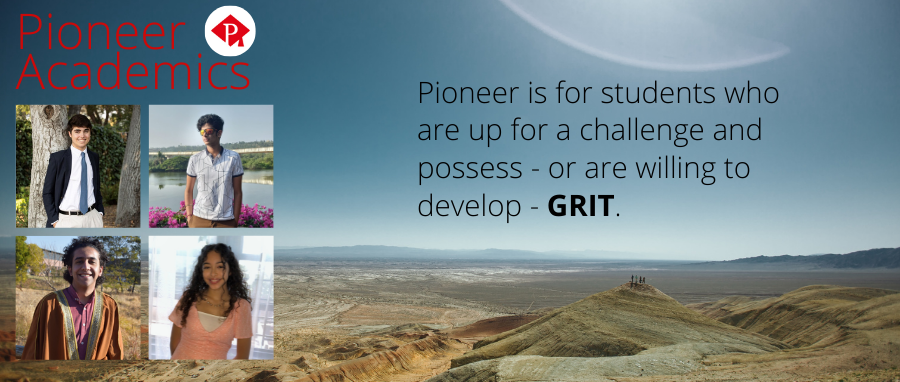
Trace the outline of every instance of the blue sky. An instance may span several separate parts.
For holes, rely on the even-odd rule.
[[[671,10],[646,1],[597,10],[588,3],[569,3],[532,21],[499,1],[351,3],[315,2],[241,5],[253,16],[259,31],[251,50],[237,58],[217,58],[202,38],[202,26],[213,6],[180,3],[177,13],[158,5],[136,13],[106,6],[87,10],[71,4],[54,5],[54,13],[74,22],[188,22],[178,33],[175,50],[151,51],[142,48],[123,53],[124,61],[246,62],[250,87],[242,91],[192,90],[40,91],[33,82],[25,89],[1,94],[9,108],[18,103],[98,103],[274,105],[274,136],[278,139],[276,205],[275,246],[336,246],[369,244],[452,249],[608,250],[657,254],[670,259],[725,259],[761,255],[840,253],[872,248],[900,246],[900,181],[898,139],[898,71],[900,25],[894,21],[900,7],[896,2],[731,2],[723,4],[684,1]],[[439,104],[418,102],[419,81],[440,82],[441,86],[545,86],[549,96],[560,79],[573,86],[651,86],[712,86],[717,99],[714,104],[601,104],[599,92],[585,104]],[[468,124],[496,123],[506,127],[518,115],[526,122],[579,125],[599,119],[612,124],[636,117],[644,123],[701,123],[705,129],[704,139],[679,149],[670,142],[498,141],[490,146],[466,140]],[[715,161],[719,171],[725,158],[749,163],[751,171],[747,179],[727,179],[717,171],[715,185],[703,186],[698,179],[637,179],[633,165],[665,155],[681,156],[684,160]],[[478,217],[420,217],[416,206],[431,193],[435,199],[517,199],[524,208],[514,219]],[[522,179],[429,179],[418,185],[418,164],[423,161],[523,162]],[[85,60],[98,65],[116,55],[112,50],[47,51],[37,45],[27,52],[8,48],[3,87],[13,89],[29,51],[44,69],[56,60]],[[552,217],[545,207],[553,194],[614,194],[611,217]],[[545,170],[553,162],[623,161],[628,165],[627,179],[551,179]],[[747,84],[779,89],[776,104],[727,104],[722,88]],[[760,119],[763,125],[761,141],[714,141],[710,136],[716,123],[752,123]],[[421,123],[456,123],[462,125],[459,142],[417,140]],[[45,12],[25,4],[14,4],[3,27],[3,46],[18,47],[18,12]],[[11,178],[14,160],[10,149],[1,169]],[[597,27],[578,27],[587,19],[597,20]],[[674,14],[691,22],[673,22]]]
[[[149,109],[150,129],[150,148],[157,148],[181,145],[203,145],[202,140],[197,131],[196,126],[198,119],[205,114],[216,114],[223,118],[225,122],[223,129],[222,143],[230,143],[242,141],[272,140],[274,131],[273,126],[273,109],[271,105],[151,105]]]
[[[41,248],[56,251],[62,253],[65,247],[69,245],[72,240],[76,238],[75,236],[28,236],[25,243],[36,244]]]
[[[871,3],[867,9],[838,3],[749,11],[747,5],[694,12],[739,32],[778,42],[790,48],[788,55],[751,66],[707,72],[679,72],[647,69],[610,62],[560,43],[492,1],[458,7],[437,5],[360,10],[322,11],[329,17],[303,18],[302,49],[295,57],[308,57],[305,72],[332,74],[305,77],[303,84],[320,91],[301,93],[310,113],[302,119],[311,129],[300,143],[304,156],[300,173],[312,182],[298,185],[302,193],[311,197],[285,201],[281,206],[296,204],[304,214],[296,218],[307,245],[388,244],[435,248],[598,249],[658,253],[680,258],[731,258],[744,256],[841,252],[900,244],[900,202],[896,197],[900,176],[896,166],[900,155],[893,144],[900,134],[892,125],[897,118],[896,71],[898,28],[889,16],[898,6],[888,3]],[[419,123],[508,123],[516,115],[536,122],[622,120],[630,116],[653,121],[695,121],[707,125],[763,120],[764,136],[759,142],[693,142],[681,150],[666,142],[501,142],[490,148],[476,142],[419,142],[416,138]],[[552,88],[561,78],[576,86],[647,86],[654,81],[671,86],[740,86],[746,83],[779,88],[780,100],[774,105],[728,105],[721,96],[714,105],[638,105],[418,104],[418,82],[427,81],[456,86],[528,86],[529,81]],[[432,180],[418,187],[417,166],[420,161],[522,161],[526,168],[545,168],[553,161],[621,160],[627,163],[650,160],[666,154],[707,161],[741,160],[751,164],[751,176],[743,180],[718,179],[716,185],[704,186],[696,180],[641,180],[631,175],[625,180],[550,179],[544,171],[515,180]],[[519,199],[524,205],[541,207],[541,212],[526,210],[510,224],[499,218],[420,218],[414,209],[429,193],[456,200],[476,198]],[[614,194],[617,218],[551,217],[544,208],[550,195],[557,194]],[[348,106],[347,113],[319,112],[333,109],[336,101]],[[332,28],[335,19],[354,28]]]

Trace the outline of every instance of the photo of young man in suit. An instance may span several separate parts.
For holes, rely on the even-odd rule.
[[[77,113],[69,119],[66,130],[72,142],[70,148],[51,154],[43,189],[43,202],[48,218],[46,227],[61,228],[103,228],[102,216],[104,212],[100,187],[99,154],[86,149],[91,137],[92,124],[88,117]]]

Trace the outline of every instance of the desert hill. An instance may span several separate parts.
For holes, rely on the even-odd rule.
[[[689,306],[721,321],[792,344],[796,348],[764,355],[727,355],[707,358],[706,362],[719,365],[718,369],[741,375],[765,375],[788,379],[799,374],[821,380],[895,380],[900,378],[900,308],[900,295],[897,291],[872,288],[855,288],[826,285],[814,285],[798,289],[776,298],[753,301],[730,298],[707,304],[696,304]]]
[[[391,349],[387,349],[326,368],[315,371],[296,380],[298,382],[324,382],[394,380],[403,374],[422,369],[434,368],[433,362],[454,347],[462,347],[459,343],[450,340],[443,336],[425,335],[420,339]],[[303,360],[298,360],[298,366],[303,366]],[[285,373],[279,373],[281,377],[290,376]]]
[[[795,347],[823,347],[858,339],[864,333],[900,327],[900,292],[873,288],[856,288],[822,285],[814,285],[795,290],[779,297],[756,301],[730,298],[707,304],[695,304],[690,307],[722,322],[783,341]]]
[[[622,379],[656,381],[676,379],[693,380],[796,380],[798,376],[822,380],[892,380],[900,375],[896,371],[900,363],[900,293],[891,290],[818,285],[801,288],[776,298],[757,300],[746,297],[731,297],[714,302],[690,305],[692,310],[729,325],[722,327],[691,314],[664,294],[647,284],[634,288],[626,284],[564,307],[520,328],[488,338],[476,344],[476,349],[453,360],[451,369],[433,378],[428,382],[499,381],[609,381]],[[570,354],[604,353],[598,349],[627,351],[606,356]]]
[[[481,320],[465,326],[448,330],[445,332],[449,337],[465,343],[473,344],[487,337],[508,331],[519,327],[540,318],[543,314],[521,314],[523,315],[502,316]]]
[[[528,381],[564,381],[568,382],[583,381],[621,381],[623,377],[663,377],[662,381],[673,381],[672,376],[680,377],[685,374],[705,368],[707,364],[704,360],[707,356],[737,353],[746,354],[759,354],[764,352],[753,345],[688,343],[649,349],[636,355],[607,357],[547,357],[532,355],[515,355],[475,362],[451,369],[427,381],[430,382]]]
[[[627,283],[610,290],[596,294],[554,311],[537,320],[513,330],[489,337],[475,344],[474,350],[452,360],[452,368],[480,361],[515,355],[535,355],[547,357],[608,357],[636,355],[649,349],[691,344],[722,344],[729,347],[738,347],[747,352],[767,352],[789,347],[784,343],[721,323],[689,309],[650,285]]]

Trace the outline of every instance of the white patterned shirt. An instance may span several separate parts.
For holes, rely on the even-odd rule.
[[[223,148],[220,155],[214,159],[205,149],[191,156],[186,171],[188,176],[196,178],[195,186],[197,193],[193,208],[193,215],[207,220],[216,221],[230,220],[234,218],[233,206],[234,200],[233,178],[244,174],[239,153]]]

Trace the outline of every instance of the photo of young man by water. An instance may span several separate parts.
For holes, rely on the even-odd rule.
[[[150,105],[150,201],[149,222],[150,228],[273,228],[274,174],[273,111],[272,105],[223,106],[173,105],[169,106]]]

